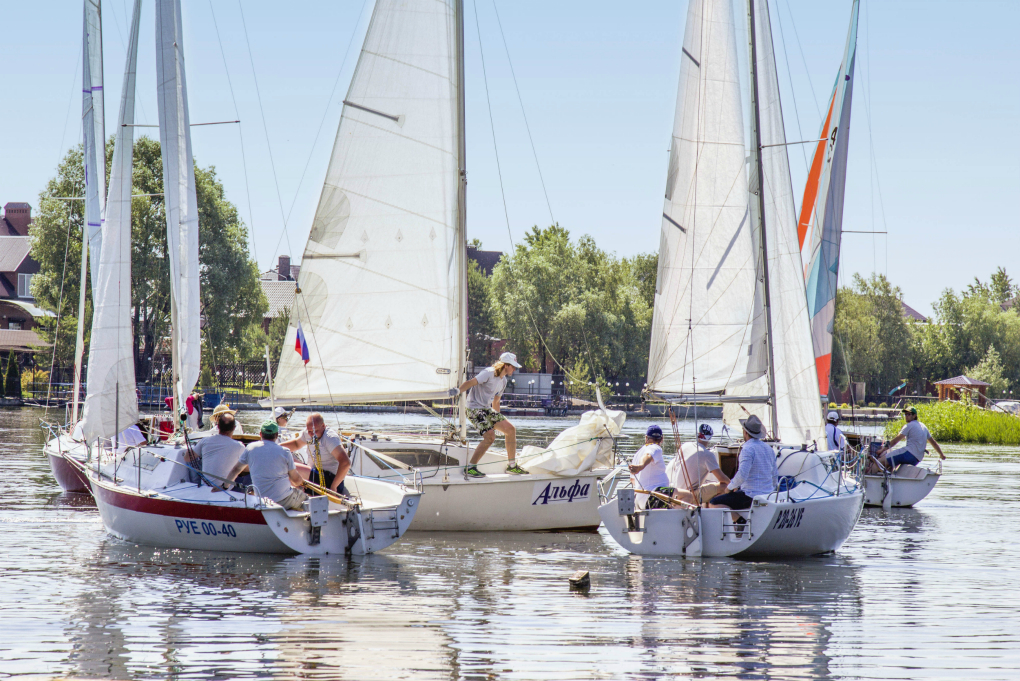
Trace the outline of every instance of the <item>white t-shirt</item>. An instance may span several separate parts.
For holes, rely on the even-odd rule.
[[[242,443],[228,436],[217,433],[216,435],[203,438],[194,443],[192,449],[202,457],[202,472],[213,475],[209,480],[213,485],[220,486],[225,483],[219,478],[226,478],[238,461],[245,448]]]
[[[688,442],[681,446],[681,453],[688,474],[692,479],[693,491],[699,490],[701,484],[711,472],[720,469],[716,455],[712,450],[700,443]],[[667,472],[670,485],[678,489],[688,489],[685,479],[680,456],[672,460],[667,468]]]
[[[261,496],[279,502],[290,494],[293,488],[290,482],[288,472],[296,468],[290,451],[274,442],[262,440],[251,444],[244,450],[239,459],[240,463],[248,465],[253,484]]]
[[[339,468],[339,463],[332,453],[337,447],[342,446],[342,441],[334,429],[326,428],[323,433],[322,437],[318,439],[319,454],[323,471],[327,471],[336,474]],[[298,437],[300,442],[307,447],[307,453],[308,465],[314,469],[317,467],[316,460],[316,442],[305,428]]]
[[[466,407],[470,409],[490,409],[497,394],[501,395],[505,390],[507,382],[506,377],[496,377],[493,367],[488,367],[480,372],[476,377],[477,384],[468,391]]]
[[[842,431],[834,423],[826,423],[825,427],[827,439],[827,446],[829,450],[844,449],[846,448],[847,442],[846,438]]]
[[[652,461],[647,466],[634,476],[640,489],[652,491],[659,487],[669,486],[670,482],[667,474],[661,446],[654,444],[647,444],[637,451],[632,460],[632,465],[641,465],[647,453],[651,455]],[[648,496],[644,494],[636,495],[639,505],[643,508]]]
[[[900,432],[906,439],[906,447],[907,451],[920,461],[923,459],[927,442],[930,435],[929,431],[925,425],[916,419],[913,421],[909,422],[904,425]]]

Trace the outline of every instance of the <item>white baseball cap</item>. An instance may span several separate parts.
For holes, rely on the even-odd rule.
[[[281,407],[275,407],[273,414],[273,418],[276,419],[282,416],[289,416],[288,412],[285,408]]]
[[[500,355],[499,360],[504,363],[509,364],[517,368],[521,368],[521,365],[517,361],[515,353],[505,352]]]
[[[839,420],[839,414],[835,411],[829,411],[826,418],[830,422]]]

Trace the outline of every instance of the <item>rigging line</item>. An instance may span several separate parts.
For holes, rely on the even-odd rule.
[[[810,75],[807,62],[795,23],[794,16],[789,4],[789,0],[786,1],[788,13],[790,14],[790,20],[805,70],[806,75],[812,95],[812,101],[815,103],[819,118],[822,118],[822,111],[817,98]],[[779,14],[779,9],[777,5],[777,17]],[[785,52],[785,39],[784,41],[784,54]],[[780,25],[781,35],[782,33],[782,28]]]
[[[71,236],[72,224],[71,214],[72,210],[72,204],[68,203],[68,232],[65,244],[65,252],[61,280],[60,292],[58,297],[57,316],[55,321],[53,350],[47,388],[47,394],[46,405],[44,409],[44,417],[48,412],[52,387],[53,376],[55,365],[55,359],[59,342],[59,326],[62,310],[62,304],[68,254]]]
[[[495,156],[506,223],[508,234],[512,249],[516,249],[512,234],[501,171],[492,112],[484,55],[484,50],[482,42],[476,0],[472,0],[472,4],[474,13],[483,73],[483,78]],[[539,328],[530,305],[527,300],[523,299],[524,306],[537,336],[548,354],[557,366],[563,370],[565,376],[580,383],[584,383],[568,371],[552,352],[548,346]],[[594,376],[595,367],[591,367]],[[509,267],[510,259],[507,260]]]
[[[66,138],[66,133],[71,112],[75,100],[75,96],[81,88],[75,85],[78,79],[78,71],[81,61],[83,49],[77,49],[77,60],[73,71],[72,84],[72,91],[69,100],[68,110],[65,116],[65,123],[62,130],[62,135],[58,155],[57,165],[59,168],[62,153],[64,153],[64,145]]]
[[[781,9],[777,3],[777,18],[779,26],[784,55],[784,60],[786,64],[790,86],[790,91],[793,102],[793,106],[799,136],[803,141],[804,137],[803,130],[799,116],[799,108],[797,105],[788,52],[781,17]],[[810,174],[811,167],[808,160],[806,147],[801,146],[806,171]],[[808,140],[801,142],[791,142],[785,144],[789,145],[801,145],[822,140]],[[801,206],[795,206],[798,215],[800,214]],[[788,10],[789,6],[787,2]]]
[[[274,181],[279,208],[281,213],[281,217],[284,221],[283,237],[286,237],[287,245],[289,250],[294,251],[289,240],[289,233],[286,228],[286,218],[284,212],[281,193],[270,141],[269,135],[255,69],[250,43],[243,12],[242,1],[238,0],[238,5],[250,63],[253,75],[259,108],[265,134],[270,161],[270,165]]]
[[[521,95],[510,55],[496,4],[496,0],[492,0],[493,7],[510,68],[526,129],[529,139],[538,171],[544,194],[552,223],[556,224],[544,179],[541,169],[535,146],[523,103]]]
[[[239,119],[238,121],[239,141],[241,146],[242,164],[244,175],[251,233],[249,236],[253,255],[256,265],[258,264],[256,241],[254,234],[255,228],[251,203],[249,178],[248,178],[243,131]],[[211,0],[208,1],[215,31],[221,54],[222,59],[235,113],[235,118],[240,119],[239,112],[226,58],[215,14]]]

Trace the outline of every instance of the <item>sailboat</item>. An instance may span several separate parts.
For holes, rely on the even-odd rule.
[[[863,505],[857,460],[849,467],[836,452],[821,452],[824,432],[808,319],[792,191],[767,0],[747,1],[751,148],[746,156],[736,24],[730,0],[691,0],[688,8],[662,226],[648,377],[648,392],[675,404],[724,403],[724,419],[736,426],[741,415],[757,414],[770,428],[770,442],[776,452],[783,490],[757,497],[748,511],[703,508],[642,509],[634,504],[634,490],[624,489],[600,508],[600,516],[613,539],[628,551],[643,555],[771,557],[806,555],[837,550],[853,530]]]
[[[407,529],[417,509],[418,491],[376,480],[350,480],[351,497],[313,497],[300,511],[288,510],[261,496],[255,488],[235,493],[201,482],[202,476],[191,468],[185,456],[190,437],[183,423],[170,441],[162,442],[150,428],[151,443],[139,432],[131,333],[131,196],[135,85],[141,0],[135,0],[111,175],[109,199],[104,212],[99,204],[92,150],[96,146],[91,126],[86,124],[86,212],[89,228],[97,228],[86,242],[92,259],[94,309],[87,389],[83,413],[72,434],[60,433],[56,439],[57,454],[87,482],[109,534],[134,543],[180,548],[272,553],[371,553],[394,543]],[[171,283],[171,333],[174,403],[181,406],[198,381],[201,357],[199,318],[199,227],[186,86],[180,0],[156,0],[156,23],[159,118]],[[90,7],[98,21],[99,5],[95,0],[86,0],[86,55],[89,49]],[[138,435],[138,440],[124,442],[124,428]],[[87,99],[93,89],[85,87],[86,113],[91,111]]]
[[[859,11],[859,0],[853,0],[850,25],[843,57],[828,103],[807,177],[798,225],[798,236],[803,257],[806,263],[805,274],[808,307],[820,395],[830,394],[831,363],[844,201]],[[942,471],[940,461],[937,468],[904,465],[891,472],[865,476],[865,504],[871,506],[909,507],[925,498],[940,479]],[[857,438],[866,447],[870,438]]]
[[[284,348],[294,347],[300,331],[309,356],[283,352],[274,382],[273,404],[295,406],[447,399],[467,378],[466,162],[464,80],[464,12],[462,0],[377,0],[344,105],[325,180],[304,253]],[[463,395],[458,403],[458,425],[442,441],[371,435],[353,441],[351,470],[359,475],[411,479],[425,492],[412,530],[595,530],[598,525],[598,479],[609,472],[605,451],[612,451],[612,418],[595,444],[604,465],[563,476],[546,473],[518,476],[503,474],[507,459],[490,452],[478,463],[486,478],[472,479],[462,475],[469,456]],[[551,492],[560,489],[585,490],[548,504]]]

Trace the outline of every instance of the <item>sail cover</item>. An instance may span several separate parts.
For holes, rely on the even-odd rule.
[[[769,272],[773,354],[778,422],[772,425],[774,436],[788,442],[808,443],[824,437],[824,425],[807,310],[805,288],[797,230],[797,222],[767,1],[754,1],[757,62],[758,96],[763,181],[759,183],[755,171],[750,182],[752,205],[756,205],[759,186],[764,194],[766,249]],[[755,412],[766,425],[772,422],[768,405],[728,405],[724,406],[724,420],[732,427],[738,427],[737,420]],[[764,377],[733,390],[734,394],[760,395],[769,394],[768,378]]]
[[[760,377],[766,369],[764,330],[755,293],[756,282],[755,251],[749,212],[744,133],[735,25],[730,0],[691,0],[688,8],[662,224],[648,373],[648,390],[666,393],[706,393],[726,390]]]
[[[459,116],[457,0],[378,0],[346,99],[327,174],[302,260],[295,302],[275,384],[276,404],[348,402],[443,397],[464,378],[460,372],[465,360],[464,237],[459,227]],[[310,356],[307,364],[293,351],[300,322]]]
[[[804,193],[798,229],[799,240],[806,267],[808,309],[811,319],[811,329],[820,393],[829,394],[832,342],[840,247],[853,83],[859,3],[855,0],[852,7],[851,22],[844,55],[829,102],[827,113],[820,132]]]
[[[131,230],[132,154],[136,72],[141,0],[134,0],[123,86],[112,163],[109,195],[98,267],[92,268],[97,283],[93,286],[94,310],[88,368],[87,392],[82,422],[83,436],[90,442],[98,438],[112,438],[127,426],[135,423],[139,416],[136,396],[131,320]]]
[[[176,394],[179,400],[192,391],[199,377],[201,356],[200,333],[199,227],[185,75],[180,0],[156,0],[157,84],[158,117],[163,168],[164,192],[171,284],[171,318],[175,371],[177,378]]]
[[[85,209],[91,266],[91,280],[94,296],[102,243],[102,223],[105,210],[106,188],[105,124],[103,82],[101,14],[99,0],[84,0],[83,37],[83,164],[85,175]]]

